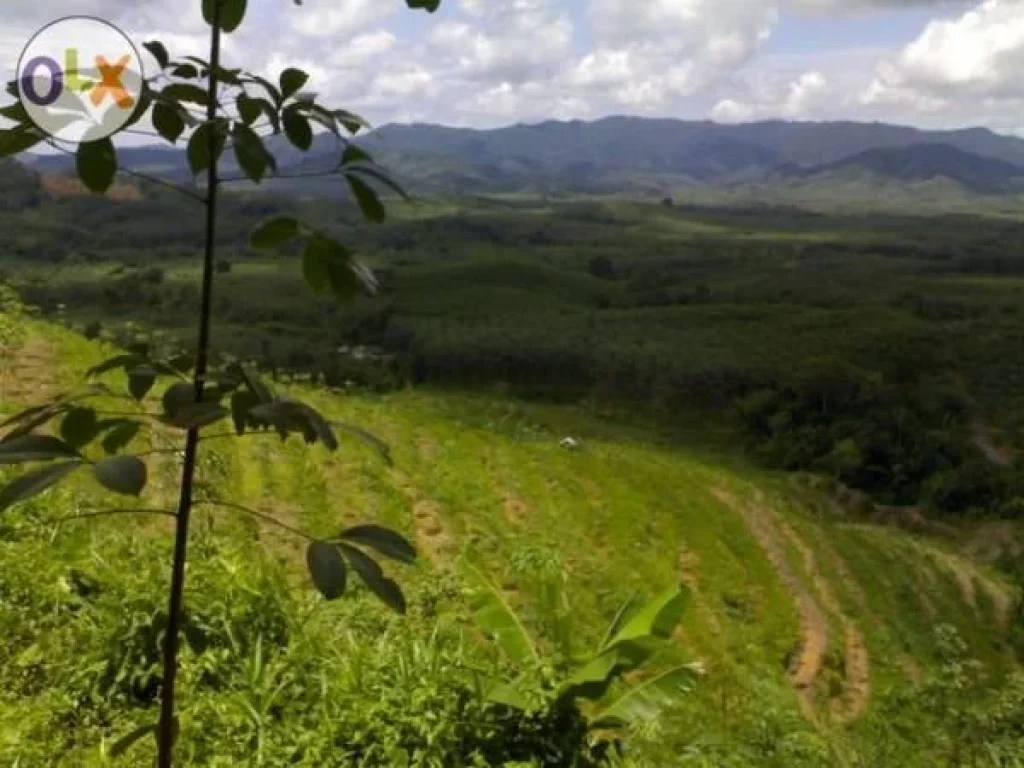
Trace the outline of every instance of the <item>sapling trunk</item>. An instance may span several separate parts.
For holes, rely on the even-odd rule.
[[[175,707],[175,688],[178,665],[178,654],[190,519],[192,510],[194,482],[199,445],[199,428],[194,426],[187,434],[176,526],[175,544],[164,648],[161,712],[158,730],[158,768],[172,768],[176,724]],[[202,401],[209,363],[213,286],[215,262],[218,190],[217,133],[213,129],[209,133],[209,152],[210,162],[207,174],[206,224],[202,292],[194,383],[197,404]],[[208,84],[209,103],[207,107],[207,122],[212,126],[217,116],[221,40],[220,3],[215,3],[211,28],[210,65]]]

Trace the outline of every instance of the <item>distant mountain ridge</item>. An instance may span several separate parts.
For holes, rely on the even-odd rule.
[[[359,140],[415,192],[459,195],[509,191],[607,193],[659,192],[691,186],[728,187],[750,183],[828,184],[830,179],[855,173],[899,183],[947,180],[971,193],[996,194],[1024,190],[1024,140],[979,128],[937,132],[880,123],[771,121],[731,125],[710,122],[612,116],[595,122],[555,121],[485,130],[425,124],[390,124]],[[165,177],[188,178],[183,158],[166,148],[143,147],[123,151],[125,165]],[[334,137],[319,134],[310,153],[302,157],[281,138],[274,139],[274,149],[283,152],[282,166],[323,170],[336,160]],[[278,180],[269,186],[278,191],[315,195],[333,187],[318,183]],[[53,171],[69,167],[65,158],[48,157],[29,161],[36,169]]]

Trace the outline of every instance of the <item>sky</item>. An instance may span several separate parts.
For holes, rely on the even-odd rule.
[[[402,0],[286,0],[250,0],[247,20],[226,42],[227,63],[271,75],[288,66],[302,66],[314,75],[310,85],[327,103],[354,111],[375,122],[428,122],[481,128],[549,119],[593,119],[615,114],[738,122],[763,119],[884,121],[928,127],[986,126],[1003,133],[1024,134],[1024,0],[445,0],[437,14],[409,11]],[[73,14],[96,15],[117,24],[137,42],[160,38],[174,56],[204,53],[200,0],[0,0],[0,66],[6,81],[12,78],[21,49],[36,30],[58,17]]]

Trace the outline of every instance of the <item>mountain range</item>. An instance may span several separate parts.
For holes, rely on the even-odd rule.
[[[1024,192],[1024,140],[979,128],[949,131],[929,131],[881,123],[773,121],[731,125],[702,121],[613,117],[592,122],[556,121],[484,130],[417,124],[385,126],[359,140],[413,192],[451,195],[502,192],[639,193],[668,194],[678,189],[709,187],[728,190],[751,185],[813,188],[833,184],[915,184],[939,181],[970,194],[1000,194]],[[189,175],[181,152],[167,147],[148,146],[123,150],[122,161],[127,167],[167,178],[186,179]],[[335,138],[321,133],[305,157],[291,148],[281,136],[270,140],[283,168],[315,171],[329,169],[337,156]],[[306,180],[278,179],[268,185],[276,191],[300,194],[341,194],[341,186],[333,179]],[[36,170],[52,172],[70,170],[69,158],[35,155],[26,162]]]

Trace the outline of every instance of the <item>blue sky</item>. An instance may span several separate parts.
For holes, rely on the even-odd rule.
[[[422,121],[481,127],[545,119],[594,119],[612,113],[733,121],[778,118],[798,120],[861,119],[940,127],[985,125],[1004,132],[1024,133],[1024,0],[537,0],[447,0],[437,15],[407,11],[402,0],[308,0],[299,8],[289,0],[250,0],[249,17],[226,51],[235,63],[268,73],[297,62],[315,73],[317,90],[340,105],[365,113],[375,122]],[[138,40],[161,37],[176,51],[200,53],[203,29],[197,0],[139,0],[116,3],[112,19]],[[21,45],[36,27],[66,13],[110,14],[110,0],[7,0],[0,36],[0,58],[10,75]]]

